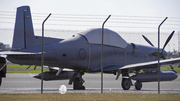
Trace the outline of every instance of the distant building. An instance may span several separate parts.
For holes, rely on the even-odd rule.
[[[4,44],[6,49],[10,49],[10,45],[8,44]]]
[[[1,50],[5,49],[5,45],[2,43],[0,43],[0,48]]]
[[[5,50],[9,50],[10,49],[10,45],[8,44],[3,44],[1,41],[0,44],[0,51]]]

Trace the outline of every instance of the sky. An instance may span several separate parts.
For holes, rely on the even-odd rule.
[[[85,15],[93,15],[91,18],[98,17],[94,15],[102,15],[100,22],[94,22],[94,24],[99,26],[100,28],[102,24],[102,22],[108,17],[106,16],[111,15],[111,17],[108,21],[106,25],[108,26],[117,26],[112,28],[115,31],[133,31],[140,32],[138,31],[149,32],[157,32],[156,28],[166,16],[168,19],[163,26],[168,29],[161,30],[163,31],[170,34],[173,30],[176,30],[176,35],[178,31],[180,31],[180,0],[0,0],[0,11],[9,11],[13,12],[11,16],[12,18],[7,21],[14,22],[9,24],[5,23],[1,23],[6,19],[2,19],[2,18],[0,14],[0,28],[11,28],[13,29],[14,27],[16,8],[20,6],[26,5],[30,6],[32,15],[33,14],[40,14],[38,13],[44,14],[40,20],[33,19],[33,23],[42,23],[43,19],[50,13],[52,13],[52,17],[48,18],[51,19],[58,14],[69,14],[74,15],[78,14]],[[78,22],[59,22],[68,25],[64,26],[54,26],[48,25],[48,20],[47,23],[47,27],[53,29],[53,28],[58,29],[58,28],[63,29],[73,29],[84,30],[88,28],[90,27],[85,27],[84,28],[83,24],[90,24],[92,28],[92,23],[85,22],[79,23],[83,25],[76,27],[78,26],[71,26],[69,27],[70,24],[74,25]],[[128,23],[132,21],[136,23],[141,22],[142,19],[150,19],[154,21],[154,20],[158,20],[153,24],[148,25],[149,22],[144,24],[137,25],[133,23]],[[173,41],[169,43],[169,47],[175,47],[177,51],[177,48],[178,44],[177,35],[171,40],[173,40]],[[131,40],[130,35],[126,36],[128,35],[123,34],[122,37],[123,37],[128,41],[136,41],[140,36],[142,40],[144,40],[140,35],[136,39],[135,37],[136,40]],[[118,15],[123,16],[121,23],[110,23],[115,19],[120,19],[116,16]],[[153,42],[151,43],[157,43],[157,41],[151,35],[147,35]],[[41,24],[34,24],[34,28],[41,28]],[[5,43],[9,43],[7,42],[2,40],[4,39],[2,35],[0,35],[0,40]],[[153,29],[149,28],[134,28],[138,26],[141,27],[154,27]],[[162,47],[164,43],[164,42],[168,36],[167,34],[164,39],[162,41]],[[131,26],[133,28],[123,28],[122,26]],[[138,42],[141,43],[143,42],[145,45],[149,45],[144,41]],[[127,21],[126,23],[122,23],[123,21]],[[172,27],[172,23],[176,25],[173,25]],[[115,21],[119,22],[117,21],[119,20],[114,20]],[[116,27],[121,26],[120,28]],[[168,50],[172,50],[174,49],[170,49]],[[152,17],[153,19],[150,18]],[[141,19],[139,20],[136,19]]]
[[[50,13],[71,14],[80,14],[107,15],[111,14],[112,15],[121,15],[140,16],[165,16],[163,17],[169,16],[178,17],[180,16],[179,7],[180,1],[178,0],[76,0],[72,2],[72,0],[0,0],[0,10],[6,10],[11,11],[16,10],[17,6],[28,5],[31,7],[31,11],[34,12]]]

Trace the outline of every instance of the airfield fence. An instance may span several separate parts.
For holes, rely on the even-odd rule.
[[[0,88],[0,93],[25,93],[40,93],[41,83],[40,85],[40,80],[32,78],[32,76],[37,74],[41,72],[41,67],[37,67],[35,71],[34,68],[34,66],[31,66],[31,68],[27,69],[28,66],[23,66],[13,65],[9,64],[9,65],[7,68],[7,77],[3,79],[2,85]],[[144,35],[149,38],[154,45],[157,46],[156,44],[157,42],[157,34],[152,32],[148,33],[149,32],[129,32],[117,31],[121,37],[125,39],[127,42],[141,44],[150,46],[142,37],[142,35]],[[51,29],[45,29],[45,36],[48,37],[62,38],[73,37],[71,36],[77,33],[82,32],[82,30],[69,30],[63,29],[65,30]],[[44,93],[58,93],[58,88],[59,90],[60,85],[66,85],[68,89],[72,89],[72,85],[68,85],[68,80],[61,80],[63,81],[58,80],[56,81],[44,81]],[[13,34],[13,29],[10,29],[0,28],[0,34],[1,42],[10,44],[12,42]],[[173,51],[173,49],[176,49],[177,51],[178,38],[178,34],[175,34],[170,42],[166,48],[167,51]],[[169,33],[162,33],[161,36],[161,48],[164,43],[169,35]],[[41,36],[41,29],[34,29],[35,35]],[[111,88],[106,88],[105,92],[106,91],[108,91],[109,92]],[[99,85],[98,87],[100,88],[100,77],[99,78],[99,82],[98,80]],[[7,89],[10,89],[10,87],[12,91],[7,91]],[[114,81],[119,84],[120,84],[119,81]],[[48,69],[44,69],[44,71],[48,71]],[[17,81],[12,81],[14,79]],[[99,88],[99,93],[100,91],[100,89]],[[69,92],[73,93],[72,91]],[[106,81],[107,80],[103,81],[106,82]],[[22,88],[17,88],[20,87]]]
[[[148,45],[144,40],[141,35],[144,35],[150,39],[155,46],[157,46],[157,40],[158,26],[162,21],[165,17],[155,16],[137,16],[117,15],[111,15],[111,16],[107,22],[106,21],[105,27],[119,33],[127,42],[132,42],[134,43]],[[101,28],[104,21],[108,16],[109,15],[101,15],[79,14],[54,14],[54,12],[46,22],[45,25],[45,36],[51,37],[62,38],[70,37],[73,34],[84,31],[84,30],[92,28]],[[13,30],[15,22],[16,15],[16,11],[0,11],[0,42],[7,44],[12,44]],[[163,45],[168,36],[174,30],[176,31],[175,35],[173,38],[178,38],[177,34],[180,33],[180,26],[180,18],[178,17],[168,17],[168,18],[162,26],[161,29],[161,45]],[[48,13],[43,13],[31,12],[35,35],[41,36],[42,31],[42,23],[46,17],[47,17]],[[169,44],[169,50],[173,51],[173,49],[177,50],[178,44],[177,44],[177,39],[172,39],[176,41],[176,42],[171,43],[172,41]]]
[[[150,46],[142,37],[144,34],[156,47],[158,42],[157,33],[157,28],[159,24],[165,17],[161,17],[139,16],[132,16],[116,15],[112,15],[110,19],[106,22],[105,28],[111,29],[118,33],[125,40],[130,43],[141,44]],[[52,14],[50,18],[47,21],[45,25],[45,36],[48,37],[62,38],[64,39],[68,37],[72,37],[72,35],[85,31],[85,29],[94,28],[101,28],[103,22],[108,15],[95,15],[75,14]],[[2,84],[0,88],[0,93],[4,93],[9,92],[14,93],[18,92],[21,93],[25,92],[26,93],[40,93],[41,84],[39,80],[31,78],[30,77],[40,72],[40,66],[35,71],[32,65],[31,69],[27,69],[28,66],[21,66],[19,67],[15,65],[10,65],[7,69],[8,73],[7,74],[7,78],[4,78]],[[11,47],[13,37],[13,33],[14,29],[13,29],[15,21],[15,12],[11,11],[0,11],[0,43],[6,44],[6,45]],[[169,17],[167,21],[163,26],[161,30],[161,40],[160,47],[164,47],[163,46],[166,40],[172,31],[176,29],[176,32],[171,40],[165,49],[167,51],[171,51],[178,50],[178,42],[180,39],[178,39],[178,34],[180,30],[180,18],[174,17]],[[34,32],[36,36],[41,36],[42,32],[41,28],[42,22],[48,14],[40,13],[32,13],[33,22],[34,26]],[[44,86],[46,93],[58,93],[59,86],[63,84],[68,84],[68,80],[63,80],[61,81],[45,81]],[[99,89],[100,87],[100,76],[99,78]],[[6,90],[12,88],[10,92]],[[68,88],[72,88],[72,86],[67,86]],[[11,80],[16,79],[16,82]]]
[[[157,32],[144,32],[136,31],[138,32],[132,31],[121,31],[117,30],[116,32],[125,40],[130,43],[140,44],[145,45],[150,45],[143,39],[142,35],[145,35],[157,48],[157,40],[158,42],[157,36]],[[60,38],[65,39],[69,37],[71,37],[76,34],[84,31],[86,30],[70,30],[66,29],[62,30],[58,29],[45,29],[45,37]],[[0,28],[0,43],[2,43],[6,45],[7,47],[11,47],[13,38],[13,33],[14,29],[4,28]],[[165,49],[166,51],[170,51],[173,52],[174,50],[178,52],[180,39],[180,32],[176,32],[172,38],[168,45]],[[165,32],[161,33],[161,42],[160,44],[162,48],[166,40],[170,34],[172,32],[168,31],[170,32]],[[34,29],[34,32],[36,36],[41,36],[42,32],[42,30],[40,29]]]

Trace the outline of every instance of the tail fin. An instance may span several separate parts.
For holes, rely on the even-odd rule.
[[[17,10],[16,15],[16,19],[14,33],[13,41],[12,45],[12,49],[24,49],[29,48],[34,46],[34,43],[35,39],[33,27],[31,15],[30,8],[29,6],[20,6],[22,7],[18,7]]]

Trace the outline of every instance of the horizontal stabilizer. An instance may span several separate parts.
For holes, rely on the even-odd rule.
[[[41,54],[41,52],[31,53],[33,52],[27,52],[13,51],[2,51],[4,52],[0,52],[0,55],[24,55],[37,54]]]

